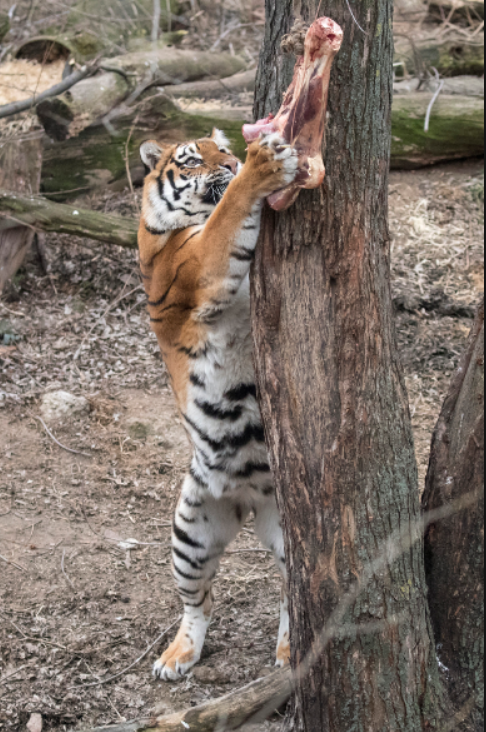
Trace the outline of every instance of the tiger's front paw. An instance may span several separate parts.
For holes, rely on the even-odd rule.
[[[279,133],[273,133],[262,137],[249,146],[246,167],[246,172],[250,174],[252,185],[258,188],[262,196],[268,196],[292,183],[296,178],[299,160],[297,150],[283,139]]]
[[[158,661],[154,664],[153,671],[154,677],[165,681],[175,681],[179,680],[188,673],[193,666],[197,664],[200,659],[200,654],[196,653],[194,644],[189,637],[178,635],[175,640]]]

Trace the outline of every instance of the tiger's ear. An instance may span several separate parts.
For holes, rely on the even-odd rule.
[[[143,162],[150,170],[154,170],[161,158],[164,151],[161,145],[154,140],[150,140],[143,143],[140,148],[140,155]]]
[[[226,151],[230,151],[230,143],[228,139],[224,133],[220,129],[214,128],[212,133],[211,138],[220,149],[225,147]]]

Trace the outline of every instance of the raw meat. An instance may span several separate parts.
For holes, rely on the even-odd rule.
[[[299,172],[294,183],[269,197],[268,201],[271,207],[278,211],[286,209],[295,202],[302,188],[318,188],[325,178],[325,169],[321,151],[325,128],[330,76],[333,61],[342,44],[343,32],[340,26],[329,18],[322,17],[314,22],[307,33],[305,43],[305,54],[297,60],[293,81],[286,94],[282,107],[276,117],[271,116],[252,125],[244,125],[243,130],[244,139],[249,143],[257,139],[262,134],[277,132],[289,143],[297,148],[299,155]]]

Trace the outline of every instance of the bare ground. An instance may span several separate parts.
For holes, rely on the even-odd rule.
[[[149,669],[166,642],[162,639],[141,662],[111,682],[107,678],[126,669],[179,617],[180,607],[170,574],[170,519],[190,452],[173,404],[155,340],[149,331],[134,253],[81,240],[51,236],[46,243],[52,271],[44,275],[34,255],[0,307],[0,433],[0,730],[20,732],[32,712],[42,713],[46,730],[67,730],[187,707],[234,689],[270,670],[274,661],[279,583],[270,555],[260,551],[250,524],[225,558],[217,585],[218,605],[200,670],[180,684],[163,685],[152,680]],[[411,401],[421,487],[424,479],[431,433],[452,373],[463,349],[472,320],[460,315],[478,303],[481,294],[483,267],[481,201],[485,194],[480,164],[466,163],[410,173],[393,173],[391,183],[394,295],[398,303],[397,334]],[[50,425],[58,441],[90,456],[72,455],[56,445],[37,420],[43,393],[61,388],[90,399],[91,412],[78,420]],[[108,195],[83,202],[89,206],[135,215],[138,201],[129,195]],[[257,729],[278,730],[277,718]],[[128,551],[126,541],[134,538],[140,543]]]

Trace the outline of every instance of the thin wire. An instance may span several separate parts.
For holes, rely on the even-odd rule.
[[[357,27],[358,27],[365,36],[369,36],[370,34],[364,30],[360,24],[355,16],[351,6],[349,0],[346,0],[346,2],[352,18]]]

